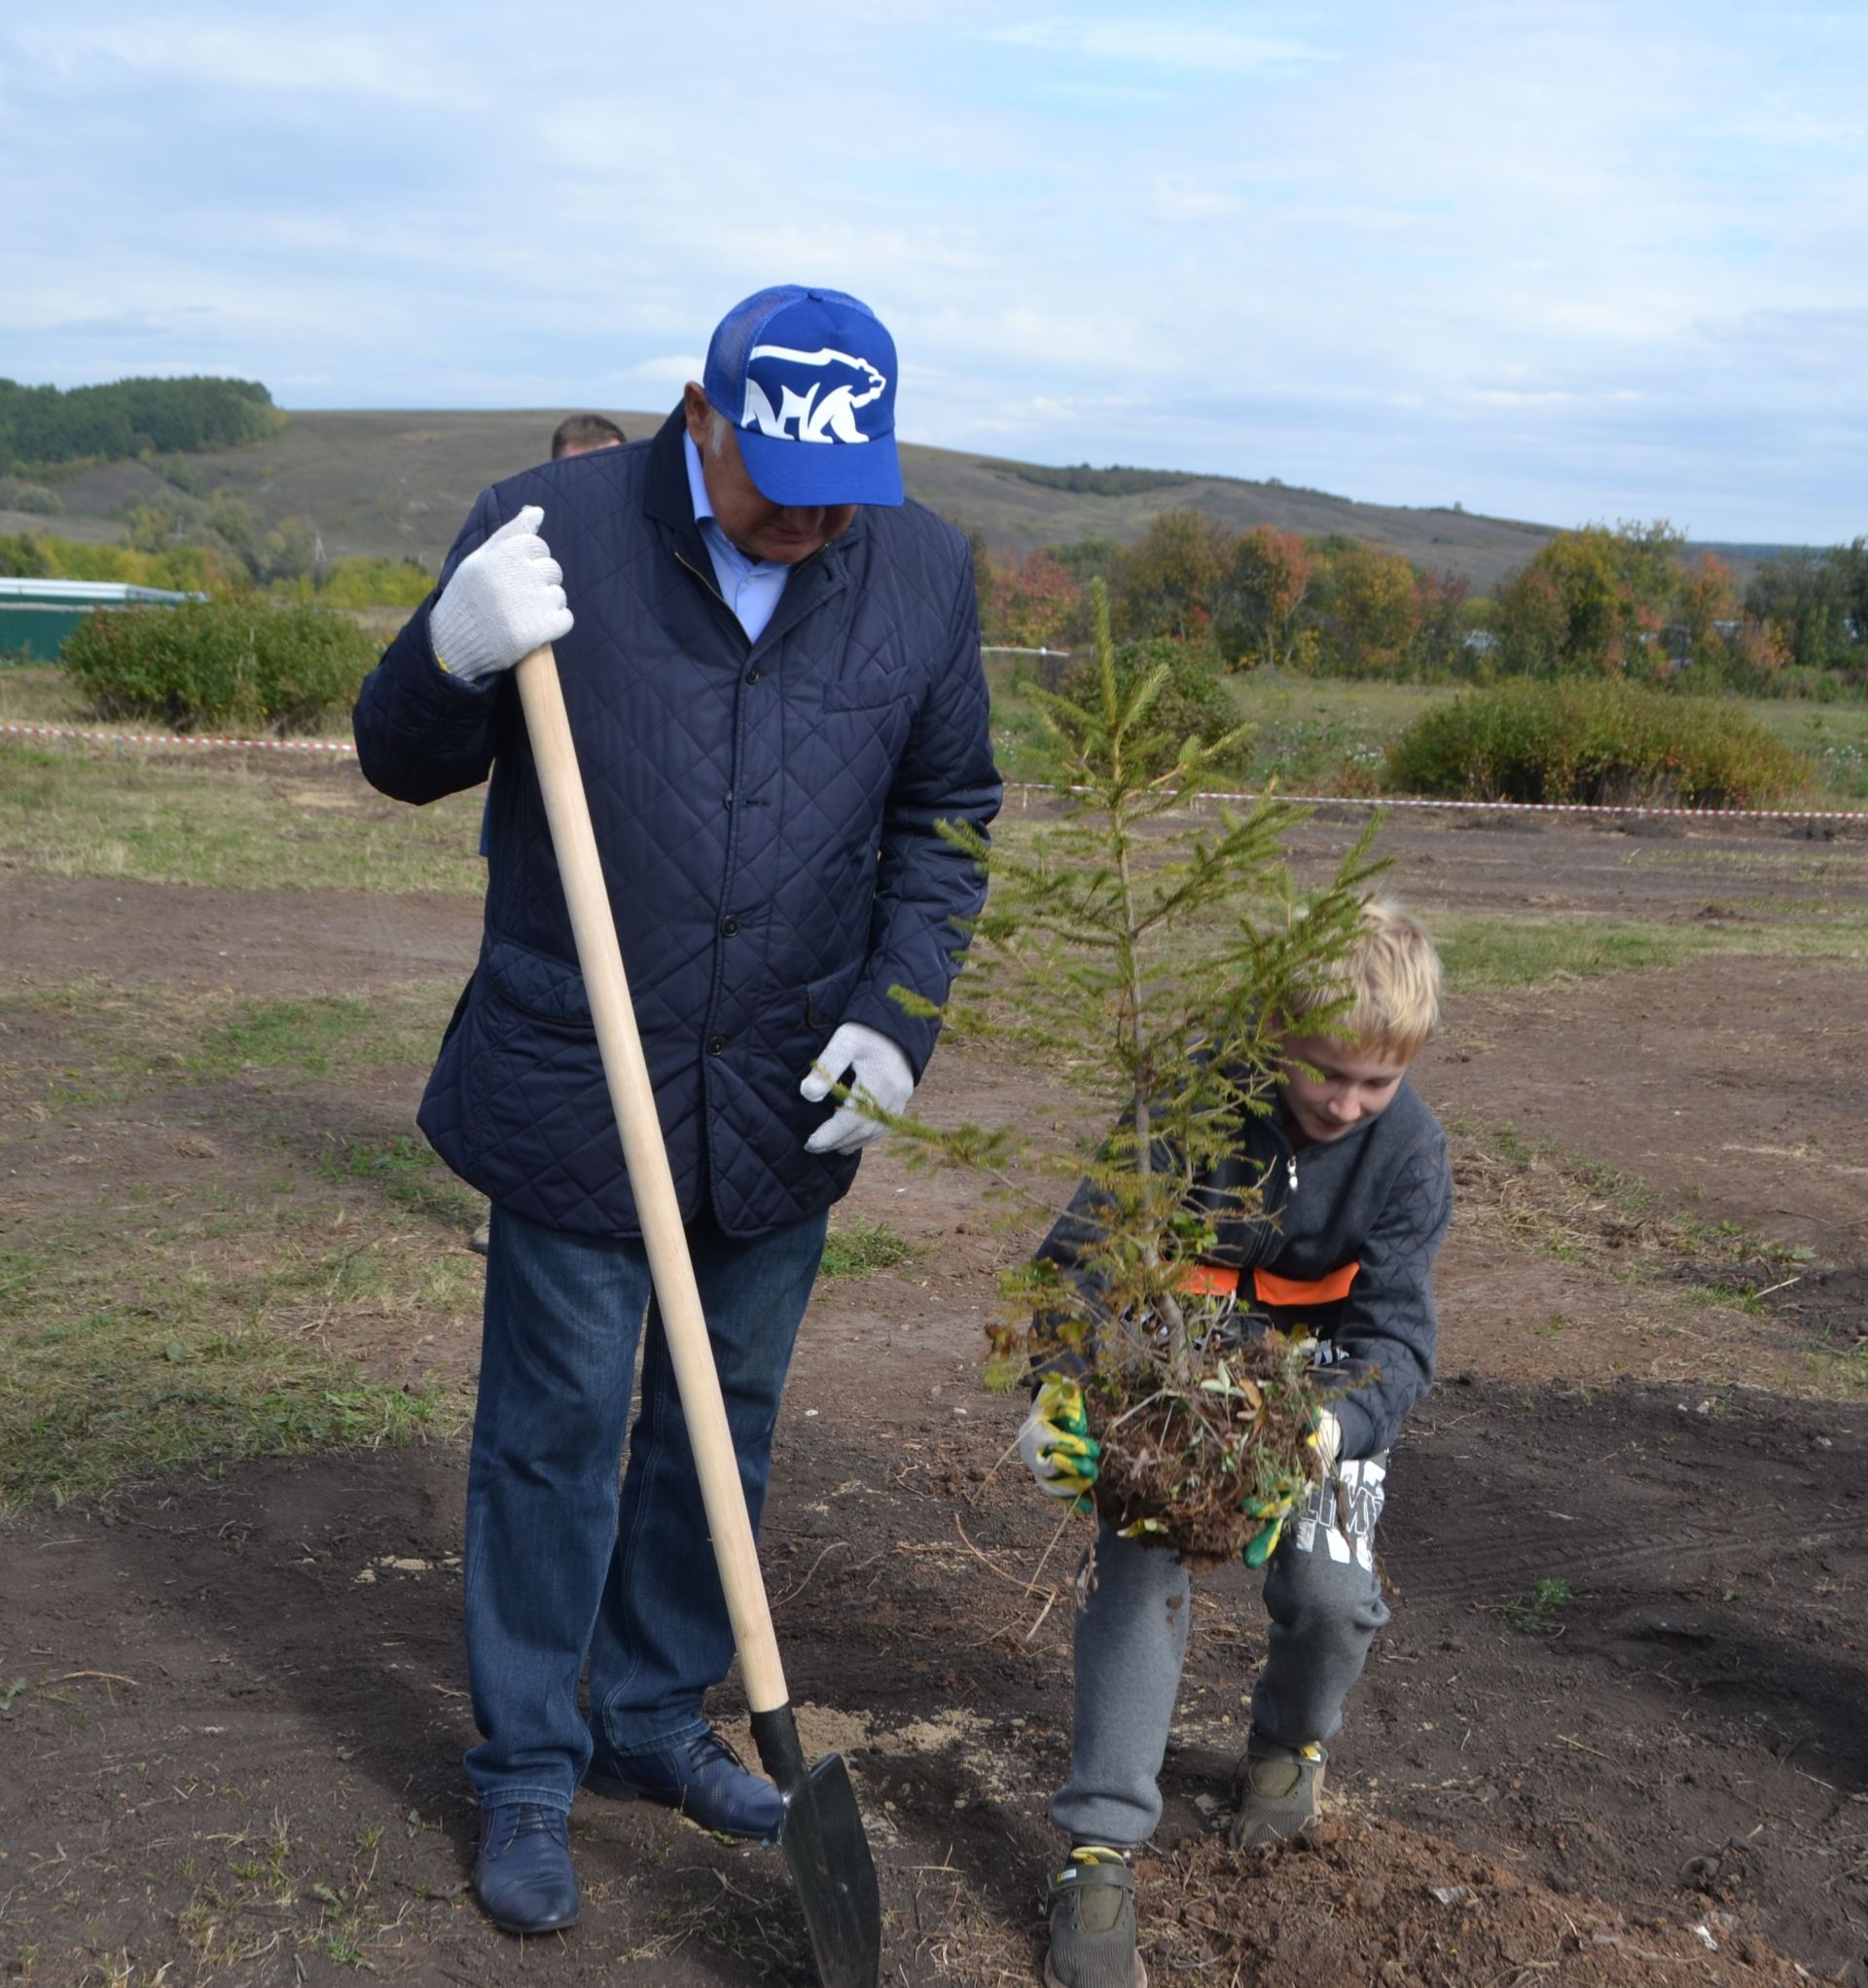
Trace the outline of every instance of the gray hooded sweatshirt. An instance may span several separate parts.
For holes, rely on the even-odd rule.
[[[1376,1456],[1388,1449],[1407,1413],[1432,1383],[1437,1330],[1431,1268],[1451,1217],[1453,1193],[1445,1138],[1433,1113],[1405,1078],[1386,1107],[1333,1141],[1297,1144],[1282,1107],[1247,1120],[1239,1147],[1199,1183],[1216,1210],[1217,1244],[1201,1259],[1214,1271],[1213,1286],[1237,1289],[1237,1303],[1283,1331],[1314,1334],[1342,1426],[1345,1460]],[[1096,1235],[1097,1191],[1086,1180],[1037,1253],[1067,1271],[1094,1297],[1093,1279],[1080,1259]],[[1262,1181],[1262,1208],[1242,1214],[1237,1196],[1249,1205]],[[1043,1362],[1056,1369],[1081,1364],[1064,1355]]]

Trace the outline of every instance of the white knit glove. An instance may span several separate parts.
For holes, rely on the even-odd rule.
[[[1331,1409],[1318,1410],[1315,1427],[1308,1441],[1317,1452],[1321,1465],[1321,1477],[1326,1481],[1335,1473],[1341,1455],[1343,1432],[1339,1418]]]
[[[474,683],[510,669],[539,646],[559,639],[574,626],[562,586],[562,571],[538,531],[544,514],[540,506],[525,506],[462,561],[438,598],[430,619],[431,641],[441,669],[463,682]]]
[[[836,1083],[846,1083],[853,1101],[844,1104],[807,1139],[806,1150],[814,1153],[847,1153],[885,1133],[887,1126],[857,1108],[854,1100],[864,1098],[888,1114],[904,1112],[915,1090],[915,1078],[904,1052],[891,1039],[861,1024],[844,1023],[836,1030],[800,1087],[802,1097],[814,1103],[825,1100]]]

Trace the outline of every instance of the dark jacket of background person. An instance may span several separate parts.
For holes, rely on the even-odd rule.
[[[939,1025],[904,1015],[891,985],[944,1001],[963,939],[952,921],[978,911],[984,881],[935,831],[943,817],[988,825],[998,806],[969,552],[963,536],[919,505],[860,509],[849,528],[793,573],[770,627],[751,644],[717,591],[693,515],[678,411],[651,441],[565,459],[518,475],[482,493],[440,579],[525,504],[538,504],[576,624],[556,654],[684,1219],[709,1201],[724,1232],[746,1237],[818,1211],[848,1190],[859,1156],[807,1154],[803,1141],[832,1109],[801,1099],[798,1084],[841,1022],[864,1023],[902,1045],[918,1078]],[[437,667],[427,629],[431,595],[364,683],[354,721],[361,763],[373,785],[400,800],[426,802],[491,777],[485,929],[480,961],[451,1020],[418,1117],[439,1155],[497,1204],[553,1229],[632,1235],[637,1225],[515,682],[503,673],[490,693],[458,683]]]
[[[1238,1303],[1286,1332],[1302,1330],[1318,1338],[1332,1406],[1343,1427],[1343,1457],[1361,1460],[1387,1450],[1411,1407],[1431,1388],[1438,1332],[1431,1267],[1451,1218],[1453,1187],[1444,1133],[1431,1110],[1405,1078],[1387,1106],[1333,1140],[1294,1145],[1280,1109],[1246,1118],[1239,1146],[1199,1183],[1215,1214],[1216,1244],[1202,1259],[1215,1270],[1239,1273]],[[1080,1258],[1096,1237],[1098,1193],[1086,1181],[1037,1252],[1070,1272],[1092,1296],[1096,1286]],[[1047,1358],[1046,1367],[1079,1370],[1084,1362],[1062,1354]],[[1242,1213],[1254,1185],[1263,1181],[1263,1210]]]

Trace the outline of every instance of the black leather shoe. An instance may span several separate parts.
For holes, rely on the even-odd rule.
[[[682,1811],[700,1827],[775,1844],[785,1814],[782,1797],[771,1783],[747,1770],[732,1750],[710,1727],[690,1738],[642,1753],[620,1753],[598,1741],[583,1785],[593,1792],[613,1799],[644,1798]]]
[[[532,1935],[561,1930],[576,1923],[580,1909],[579,1892],[568,1850],[565,1816],[557,1810],[532,1803],[503,1803],[483,1811],[482,1833],[474,1883],[479,1901],[496,1926],[508,1933]]]

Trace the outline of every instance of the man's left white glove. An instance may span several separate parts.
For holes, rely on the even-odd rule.
[[[560,639],[574,625],[562,585],[562,570],[538,532],[544,514],[540,506],[525,506],[462,561],[438,598],[430,618],[430,638],[438,661],[447,672],[464,682],[475,683],[510,669],[541,645]]]
[[[844,1023],[837,1029],[799,1089],[808,1102],[819,1102],[829,1096],[833,1086],[843,1082],[853,1096],[805,1142],[809,1153],[847,1153],[886,1132],[887,1125],[856,1108],[854,1099],[865,1098],[891,1116],[905,1111],[915,1089],[915,1076],[904,1053],[894,1041],[862,1024]]]

